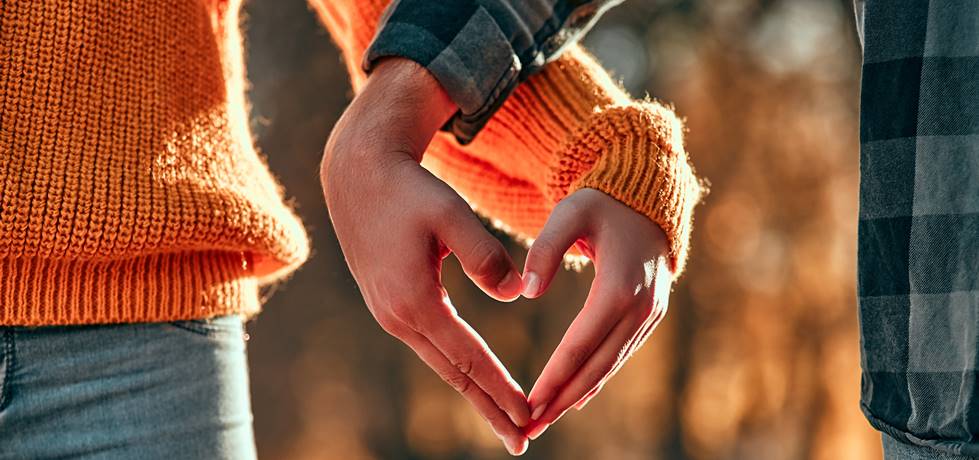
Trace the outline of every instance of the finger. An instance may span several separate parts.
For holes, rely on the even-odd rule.
[[[532,420],[538,419],[563,385],[569,381],[605,339],[608,334],[621,319],[626,311],[623,305],[628,304],[615,298],[611,289],[605,288],[599,277],[595,279],[585,305],[570,326],[559,344],[551,356],[534,385],[529,398]]]
[[[493,400],[510,418],[515,425],[522,427],[528,423],[530,415],[526,397],[521,389],[486,343],[472,327],[456,314],[446,298],[445,300],[448,312],[431,315],[420,322],[418,332],[427,337],[430,342],[445,356],[456,371],[466,376]]]
[[[579,401],[609,373],[627,350],[629,340],[635,333],[639,325],[637,320],[632,316],[624,318],[617,324],[595,352],[566,385],[562,387],[558,394],[549,404],[527,433],[530,439],[535,439],[551,424],[555,422],[574,404]]]
[[[542,230],[529,249],[526,259],[524,271],[524,285],[523,296],[530,298],[536,298],[543,294],[552,280],[556,272],[562,263],[566,252],[579,238],[583,237],[587,226],[586,220],[573,200],[566,199],[555,207]]]
[[[511,258],[501,243],[486,230],[482,223],[466,205],[461,205],[453,210],[454,214],[449,220],[451,223],[436,231],[438,235],[446,246],[455,254],[467,276],[488,295],[498,300],[509,301],[518,297],[523,287],[522,279]]]
[[[609,374],[604,377],[600,383],[578,402],[573,406],[580,411],[592,398],[599,393],[606,382],[611,379],[636,351],[642,347],[653,331],[666,314],[669,300],[670,288],[672,284],[672,274],[664,261],[660,260],[658,264],[654,265],[656,271],[651,277],[655,279],[654,296],[652,300],[654,307],[644,323],[630,341],[627,351]],[[644,269],[649,270],[648,265]],[[647,272],[646,277],[650,277]]]
[[[614,377],[621,368],[642,345],[651,333],[657,322],[650,318],[643,327],[639,329],[634,337],[631,339],[623,356],[614,366],[612,370],[592,389],[579,401],[574,406],[575,410],[580,410],[586,406],[602,389],[606,383]]]
[[[414,331],[409,330],[398,336],[404,342],[430,367],[445,381],[462,395],[491,427],[496,435],[503,441],[508,451],[513,455],[520,455],[525,452],[528,444],[527,438],[522,432],[500,408],[494,400],[465,374],[461,372],[447,357],[424,336]]]

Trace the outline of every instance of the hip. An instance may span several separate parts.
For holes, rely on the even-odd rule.
[[[244,327],[239,315],[228,315],[206,320],[88,326],[0,327],[0,458],[255,458],[249,397]]]

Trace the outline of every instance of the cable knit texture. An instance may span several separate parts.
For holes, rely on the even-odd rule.
[[[252,145],[247,120],[237,2],[193,0],[107,2],[92,0],[46,0],[0,2],[0,325],[35,325],[162,321],[206,317],[236,312],[257,313],[257,284],[284,277],[308,256],[308,241],[299,219],[284,205],[279,188]]]
[[[542,228],[555,204],[566,196],[582,188],[593,188],[604,192],[656,222],[666,232],[674,273],[679,275],[686,260],[693,210],[705,190],[689,163],[683,144],[683,125],[671,109],[655,101],[633,101],[586,51],[576,46],[518,87],[470,145],[461,146],[447,133],[438,134],[424,155],[423,164],[464,196],[477,211],[492,219],[494,223],[523,241],[531,241]],[[355,90],[367,80],[360,66],[362,54],[369,45],[388,0],[310,0],[342,52]]]

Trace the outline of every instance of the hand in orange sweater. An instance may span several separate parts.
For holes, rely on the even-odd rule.
[[[365,88],[334,131],[328,152],[338,158],[354,156],[360,161],[334,161],[326,178],[328,201],[340,241],[372,311],[386,329],[409,344],[424,359],[466,395],[476,383],[478,397],[467,396],[506,441],[511,453],[519,453],[527,440],[514,436],[511,424],[499,422],[501,409],[520,427],[526,419],[509,384],[509,375],[445,300],[438,278],[438,260],[451,250],[459,255],[466,272],[489,294],[504,300],[512,297],[508,288],[494,284],[510,277],[512,261],[478,229],[458,206],[459,199],[405,162],[376,164],[363,155],[340,154],[346,149],[379,152],[386,161],[399,152],[417,160],[424,151],[424,165],[466,197],[475,208],[520,238],[537,238],[528,255],[523,287],[525,296],[538,297],[545,290],[568,247],[574,245],[596,263],[597,275],[587,302],[545,368],[530,396],[533,420],[522,428],[534,438],[573,405],[582,406],[642,343],[664,314],[672,277],[682,269],[692,210],[702,192],[682,149],[682,127],[671,110],[654,102],[633,103],[584,52],[576,48],[519,87],[471,145],[462,147],[442,133],[429,142],[435,122],[400,127],[398,117],[425,117],[430,95],[406,94],[395,78],[383,89],[376,83],[380,68],[366,81],[357,64],[385,2],[379,0],[347,1],[314,3],[344,53],[356,89]],[[359,102],[379,86],[384,98],[415,100],[400,112],[376,100],[371,104]],[[349,180],[346,200],[338,189],[340,178],[368,168],[386,180]],[[452,343],[433,340],[444,329],[453,329],[464,355],[450,356]],[[404,201],[375,208],[366,196],[379,190]],[[368,145],[352,141],[349,131],[372,138]],[[388,261],[392,246],[409,257]],[[390,242],[393,246],[380,245],[365,234]],[[418,254],[428,244],[427,264]],[[413,266],[418,279],[404,279]],[[452,113],[437,111],[442,122]],[[430,209],[419,196],[432,198]],[[478,265],[474,252],[487,261]],[[380,173],[394,169],[413,172]],[[419,190],[404,188],[408,182]]]

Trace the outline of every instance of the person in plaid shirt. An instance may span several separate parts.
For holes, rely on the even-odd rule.
[[[887,458],[954,458],[979,455],[979,385],[976,379],[979,360],[979,93],[979,3],[972,1],[868,1],[855,4],[864,50],[861,102],[860,202],[858,256],[858,287],[863,377],[861,407],[873,426],[885,433],[884,447]]]
[[[863,378],[861,406],[871,424],[882,432],[886,458],[966,458],[979,455],[979,390],[976,379],[979,360],[979,2],[962,0],[934,1],[855,0],[857,25],[864,51],[860,124],[860,195],[858,261],[858,290]],[[379,58],[398,55],[422,65],[435,77],[460,110],[445,126],[462,143],[470,142],[515,87],[584,33],[603,11],[619,1],[493,0],[452,1],[400,0],[388,9],[382,26],[363,59],[368,72]]]

